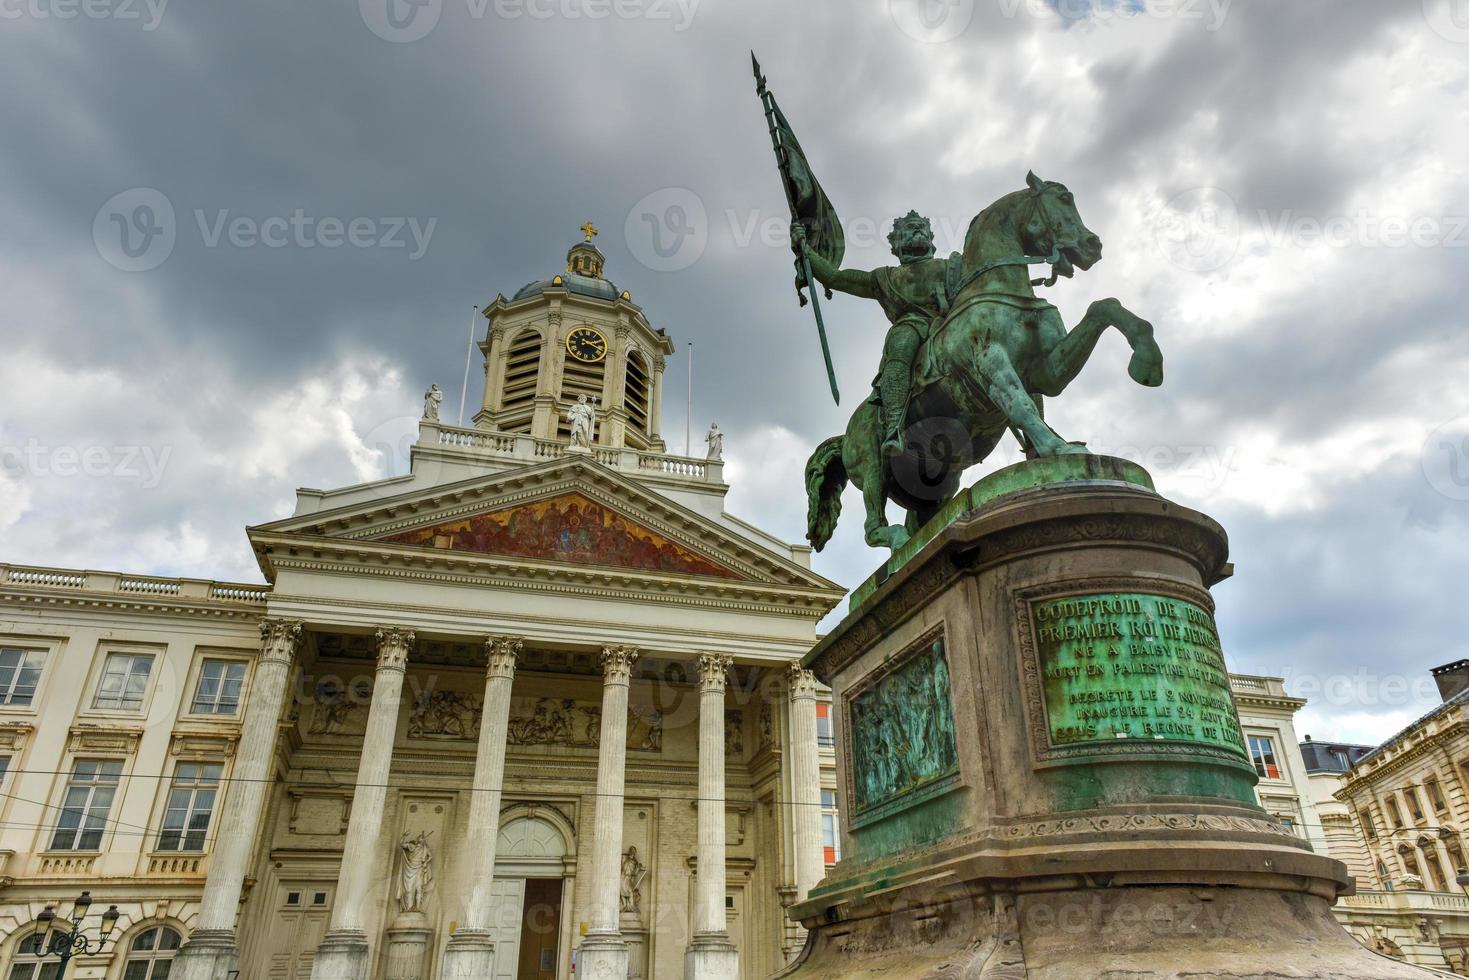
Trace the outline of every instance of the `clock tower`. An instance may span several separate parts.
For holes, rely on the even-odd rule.
[[[482,311],[488,322],[486,338],[479,346],[486,360],[483,408],[473,417],[478,428],[564,442],[570,437],[566,411],[582,394],[595,404],[596,413],[595,444],[601,447],[661,451],[666,447],[661,434],[662,385],[666,358],[675,349],[666,331],[653,327],[628,291],[622,290],[604,276],[605,257],[592,241],[599,231],[589,222],[581,227],[584,238],[569,249],[563,273],[525,285],[509,299],[501,294]]]

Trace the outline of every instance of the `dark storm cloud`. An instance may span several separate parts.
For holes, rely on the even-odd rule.
[[[557,271],[583,220],[598,224],[609,276],[681,345],[669,368],[663,433],[682,449],[686,342],[696,342],[695,433],[716,418],[736,459],[752,460],[777,440],[792,454],[784,490],[750,469],[731,503],[792,540],[803,536],[798,456],[841,426],[873,373],[885,322],[877,309],[840,296],[827,307],[845,409],[827,398],[810,313],[794,303],[781,193],[747,61],[753,47],[843,218],[866,226],[848,252],[852,265],[885,263],[890,218],[915,207],[957,236],[983,205],[1022,184],[1027,167],[1073,186],[1088,222],[1108,241],[1108,261],[1053,294],[1073,322],[1091,299],[1114,293],[1156,322],[1170,359],[1168,385],[1155,393],[1130,385],[1115,337],[1054,413],[1070,436],[1129,446],[1239,448],[1257,441],[1303,452],[1343,431],[1438,423],[1469,407],[1434,403],[1444,384],[1420,384],[1422,363],[1455,371],[1465,276],[1461,250],[1337,247],[1304,262],[1299,240],[1270,241],[1260,228],[1284,216],[1330,219],[1367,202],[1389,217],[1424,174],[1449,174],[1431,215],[1463,211],[1461,117],[1408,122],[1414,106],[1464,87],[1450,67],[1382,79],[1352,78],[1350,65],[1453,64],[1413,2],[1224,3],[1218,26],[1098,6],[1061,18],[1026,0],[957,3],[943,44],[915,38],[902,0],[862,5],[690,2],[660,5],[671,16],[587,17],[585,1],[443,0],[431,33],[399,44],[370,30],[372,3],[168,4],[154,31],[132,22],[19,18],[0,35],[0,112],[1,244],[14,276],[1,324],[17,372],[0,423],[3,442],[146,442],[174,450],[163,482],[146,493],[126,481],[0,483],[0,528],[10,519],[8,559],[80,565],[114,562],[193,574],[252,574],[240,526],[277,516],[294,486],[356,482],[374,465],[357,450],[411,427],[418,391],[437,380],[455,414],[471,307]],[[1347,478],[1312,469],[1313,505],[1274,507],[1251,460],[1190,499],[1231,526],[1241,575],[1219,592],[1227,645],[1238,664],[1290,664],[1311,672],[1388,661],[1414,671],[1450,652],[1447,586],[1465,567],[1443,536],[1462,532],[1463,503],[1435,492],[1402,452]],[[1234,262],[1202,274],[1176,267],[1155,250],[1144,210],[1202,186],[1222,189],[1244,226]],[[156,188],[175,210],[177,242],[157,269],[125,273],[99,256],[92,225],[104,201],[135,188]],[[667,235],[672,192],[690,193],[702,213],[702,251],[673,272],[650,263],[642,207]],[[852,499],[842,531],[817,568],[852,585],[874,564]],[[393,219],[428,231],[420,258],[405,227],[402,247],[322,244],[322,221],[368,220],[374,243]],[[299,213],[313,245],[233,244],[219,222],[289,220]],[[1406,91],[1379,139],[1350,135],[1359,97],[1387,97],[1394,85]],[[1164,461],[1159,484],[1186,487]]]

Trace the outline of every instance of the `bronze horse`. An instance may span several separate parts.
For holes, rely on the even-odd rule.
[[[849,480],[862,491],[866,512],[865,535],[868,545],[898,549],[956,493],[964,469],[987,458],[1006,431],[1013,431],[1030,457],[1087,452],[1084,444],[1064,440],[1043,419],[1042,396],[1058,396],[1081,371],[1106,328],[1116,327],[1132,346],[1129,375],[1140,384],[1155,386],[1163,381],[1162,354],[1154,340],[1152,326],[1112,298],[1094,301],[1079,323],[1068,331],[1057,309],[1035,295],[1028,265],[1049,262],[1054,272],[1046,284],[1092,266],[1101,259],[1102,241],[1084,225],[1066,186],[1028,174],[1026,188],[1006,195],[974,217],[967,230],[963,252],[950,260],[945,312],[932,329],[919,357],[902,453],[884,452],[879,406],[870,398],[853,412],[845,433],[822,442],[807,463],[808,539],[818,551],[829,541],[840,514],[842,489]],[[888,499],[909,511],[905,525],[888,525],[885,510]]]

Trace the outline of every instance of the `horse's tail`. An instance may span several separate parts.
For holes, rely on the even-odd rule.
[[[841,495],[849,478],[842,457],[844,436],[834,436],[821,443],[809,459],[804,473],[808,497],[808,540],[816,551],[821,551],[834,532],[841,510]]]

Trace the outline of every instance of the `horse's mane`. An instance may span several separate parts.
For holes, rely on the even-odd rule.
[[[966,237],[974,233],[998,214],[1011,212],[1013,205],[1013,200],[1031,192],[1028,187],[1005,194],[980,211],[972,220],[967,230]]]

